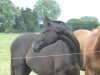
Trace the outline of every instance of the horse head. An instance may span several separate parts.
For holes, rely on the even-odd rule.
[[[37,42],[33,44],[34,53],[35,51],[37,53],[41,51],[41,49],[51,44],[55,43],[58,39],[58,37],[60,37],[62,32],[66,31],[64,30],[71,30],[71,27],[66,27],[64,22],[60,21],[53,21],[49,18],[46,16],[44,30],[43,31],[39,36],[37,41],[35,41]],[[66,29],[66,28],[67,28],[68,29]]]
[[[33,48],[35,53],[39,53],[41,50],[43,48],[49,45],[54,43],[58,40],[63,40],[68,46],[72,54],[73,53],[80,53],[81,52],[80,48],[79,43],[72,30],[67,24],[65,27],[65,23],[61,21],[53,21],[47,17],[46,16],[45,27],[44,25],[44,30],[40,35],[38,38],[40,38],[36,41],[37,42],[33,44]],[[77,55],[78,62],[81,69],[83,62],[82,55],[80,54],[81,55]]]
[[[45,31],[41,33],[40,33],[39,37],[38,37],[36,42],[34,42],[32,46],[34,50],[35,53],[39,53],[41,49],[51,44],[56,42],[57,40],[57,34],[55,32],[51,31],[47,30],[49,31]]]

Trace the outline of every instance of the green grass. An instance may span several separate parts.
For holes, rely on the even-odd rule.
[[[0,33],[0,75],[10,75],[10,46],[12,42],[19,34],[15,34],[11,33],[10,34]]]
[[[20,35],[21,34],[15,33],[6,33],[8,34],[4,33],[0,33],[0,75],[10,75],[10,71],[11,73],[10,68],[10,46],[12,42],[16,37]],[[81,75],[84,75],[84,72],[81,72]],[[29,75],[37,75],[33,73],[32,73]]]

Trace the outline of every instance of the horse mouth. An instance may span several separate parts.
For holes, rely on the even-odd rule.
[[[34,49],[34,50],[35,53],[39,53],[41,51],[37,49]]]
[[[36,46],[38,45],[33,45],[32,49],[33,49],[35,53],[39,53],[43,47],[41,46],[43,45],[40,45]]]
[[[38,47],[34,46],[32,46],[32,50],[33,49],[35,53],[39,53],[40,51],[40,49]]]

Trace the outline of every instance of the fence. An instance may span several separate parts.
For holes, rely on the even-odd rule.
[[[0,54],[0,75],[10,75],[10,71],[11,73],[10,68],[10,59],[17,60],[18,59],[22,59],[26,57],[14,58],[10,58],[10,54]],[[43,58],[52,57],[56,57],[68,55],[73,55],[80,54],[82,53],[75,53],[71,54],[66,54],[54,55],[42,56],[28,57],[25,58]],[[32,73],[29,75],[37,75],[33,73]],[[82,73],[81,71],[81,75],[84,75],[83,71]],[[88,53],[94,53],[92,52],[85,52]],[[100,51],[96,51],[99,52],[100,52]]]

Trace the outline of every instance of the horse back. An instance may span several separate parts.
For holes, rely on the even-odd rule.
[[[27,49],[31,46],[33,45],[31,45],[33,41],[35,41],[36,36],[37,38],[37,34],[31,33],[25,33],[19,36],[12,42],[10,50],[11,50],[11,56],[12,58],[25,57],[25,55],[29,49]]]

